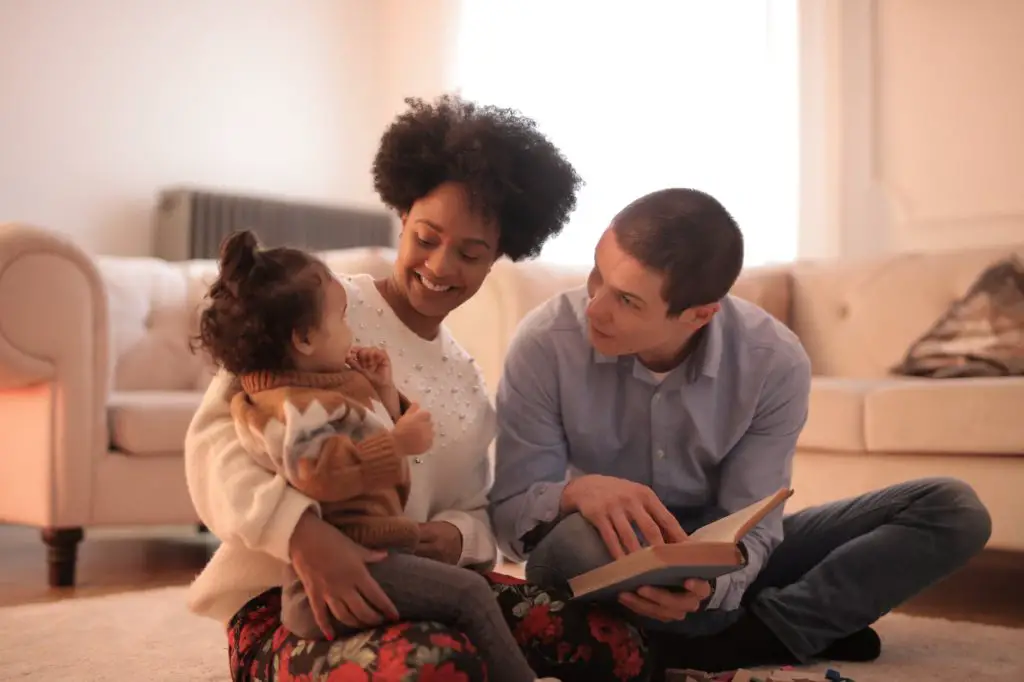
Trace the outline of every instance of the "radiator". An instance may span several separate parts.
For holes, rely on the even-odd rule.
[[[394,221],[388,212],[343,208],[265,197],[239,195],[196,189],[173,188],[160,192],[155,223],[155,248],[157,257],[172,261],[217,258],[222,240],[236,230],[251,229],[265,246],[289,245],[315,251],[372,246],[393,246]]]

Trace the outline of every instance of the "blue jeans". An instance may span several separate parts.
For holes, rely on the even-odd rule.
[[[728,626],[747,610],[763,621],[798,660],[807,661],[836,641],[866,627],[919,592],[957,570],[985,547],[991,532],[991,517],[971,487],[961,481],[947,478],[925,478],[904,483],[855,497],[799,511],[784,517],[784,538],[746,592],[740,609],[729,612],[713,610],[688,615],[685,620],[666,624],[641,617],[644,628],[668,630],[687,636],[711,634]],[[529,582],[543,586],[563,586],[568,579],[612,560],[597,530],[576,513],[561,520],[535,547],[527,562],[526,575]],[[675,510],[685,530],[695,528],[722,514],[711,509],[701,518],[691,512]]]

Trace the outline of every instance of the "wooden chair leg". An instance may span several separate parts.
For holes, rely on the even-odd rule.
[[[74,528],[44,528],[41,533],[43,542],[47,545],[48,580],[50,587],[74,587],[78,546],[85,534],[80,526]]]

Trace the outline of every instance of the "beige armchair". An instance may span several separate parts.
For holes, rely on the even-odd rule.
[[[190,348],[203,296],[217,269],[213,260],[172,263],[150,258],[91,257],[65,237],[30,225],[0,225],[0,522],[38,527],[48,548],[49,581],[54,587],[74,584],[77,548],[87,529],[105,526],[198,524],[186,486],[182,451],[185,432],[213,372]],[[325,254],[328,263],[340,272],[386,272],[391,269],[388,250],[357,249]]]

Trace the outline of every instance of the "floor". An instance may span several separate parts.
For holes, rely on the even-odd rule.
[[[51,589],[46,585],[45,549],[35,529],[0,525],[0,607],[4,606],[131,591],[155,587],[187,584],[201,569],[216,546],[216,540],[187,528],[100,530],[89,532],[79,551],[78,587],[71,589]],[[1024,628],[1024,553],[990,551],[984,553],[961,571],[924,592],[898,611],[904,613]],[[518,566],[508,565],[500,569],[512,574],[518,573]]]

